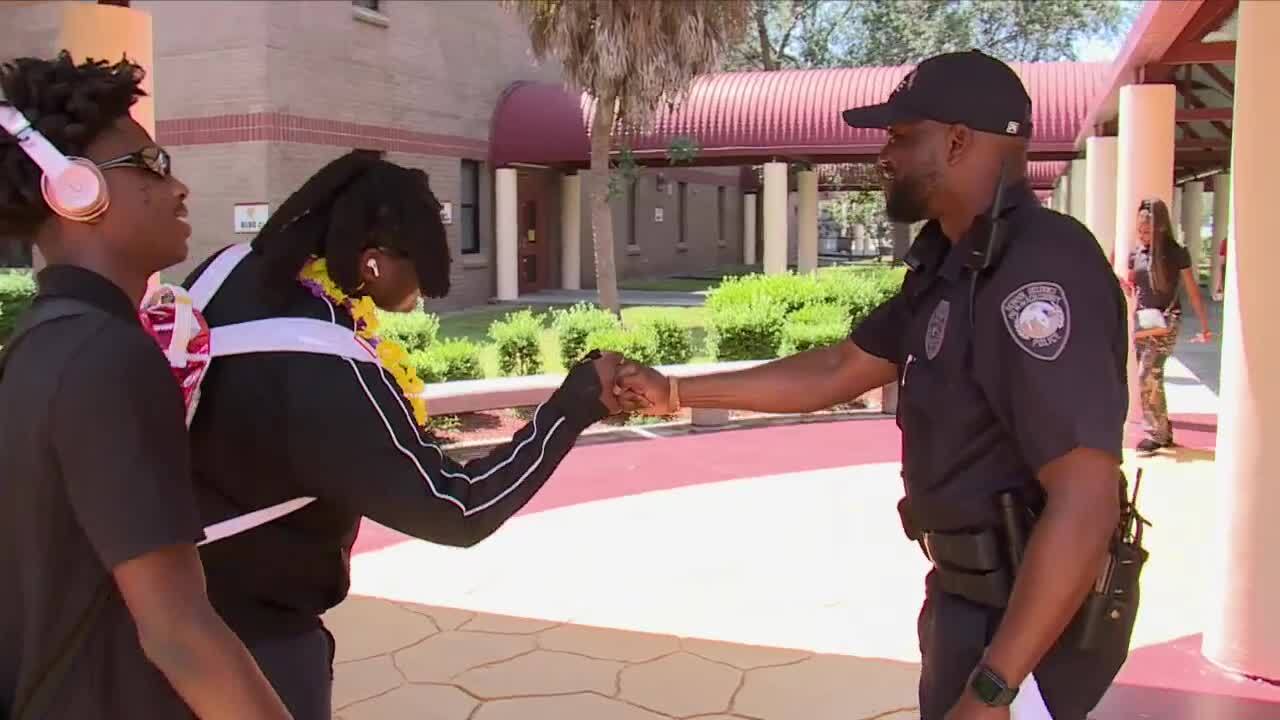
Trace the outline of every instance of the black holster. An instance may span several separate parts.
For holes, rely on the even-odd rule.
[[[933,566],[940,589],[978,604],[997,609],[1006,608],[1026,545],[1038,516],[1011,490],[995,497],[999,522],[991,527],[951,532],[922,531],[914,522],[907,497],[897,504],[904,531],[910,539],[918,543]],[[1136,507],[1137,486],[1132,501],[1127,496],[1127,484],[1122,476],[1120,486],[1122,512],[1103,570],[1066,631],[1072,644],[1080,650],[1098,649],[1102,638],[1119,634],[1130,635],[1135,621],[1139,575],[1148,555],[1141,545],[1142,526],[1148,524],[1138,513]]]

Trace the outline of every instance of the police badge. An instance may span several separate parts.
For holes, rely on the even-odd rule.
[[[1054,282],[1033,282],[1022,286],[1008,295],[1002,303],[1001,311],[1007,329],[1017,345],[1031,356],[1046,361],[1056,360],[1064,350],[1070,334],[1070,311],[1068,302],[1062,287]]]
[[[925,338],[925,351],[928,359],[933,360],[941,349],[945,335],[950,308],[949,301],[941,300],[935,308],[928,322]]]

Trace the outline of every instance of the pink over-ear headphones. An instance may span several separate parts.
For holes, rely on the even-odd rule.
[[[102,216],[109,207],[109,200],[105,181],[99,169],[89,160],[76,157],[67,157],[56,148],[15,108],[0,101],[0,126],[16,139],[19,145],[42,171],[41,186],[42,195],[52,211],[61,217],[80,222],[93,222]]]

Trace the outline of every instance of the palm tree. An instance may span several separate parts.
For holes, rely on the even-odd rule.
[[[562,64],[566,81],[588,94],[595,101],[590,127],[590,176],[588,180],[598,288],[601,305],[618,314],[619,310],[612,221],[609,205],[609,157],[615,125],[642,126],[659,108],[673,106],[681,100],[695,77],[718,69],[723,52],[738,42],[748,26],[752,6],[743,0],[504,0],[527,24],[532,48],[539,61],[553,56]]]

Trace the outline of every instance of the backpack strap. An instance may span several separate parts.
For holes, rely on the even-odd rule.
[[[204,311],[223,283],[240,262],[252,252],[252,246],[248,243],[243,243],[230,246],[220,253],[207,265],[205,269],[192,285],[188,293],[195,308],[200,311]]]
[[[0,354],[0,377],[3,377],[4,367],[22,339],[33,329],[48,322],[89,313],[102,313],[100,309],[86,302],[67,297],[52,297],[38,300],[33,306],[19,321]]]
[[[43,668],[33,676],[33,682],[25,688],[19,688],[11,712],[11,720],[25,720],[43,717],[48,705],[68,674],[71,663],[106,604],[112,585],[110,576],[99,584],[89,604]],[[5,366],[24,337],[37,327],[60,319],[104,311],[88,303],[67,297],[53,297],[40,300],[23,316],[0,355],[0,377],[3,377]]]
[[[279,317],[244,322],[211,328],[210,352],[214,358],[235,355],[266,352],[300,352],[333,355],[365,362],[377,362],[377,357],[373,348],[362,340],[350,329],[328,321],[301,317]]]

